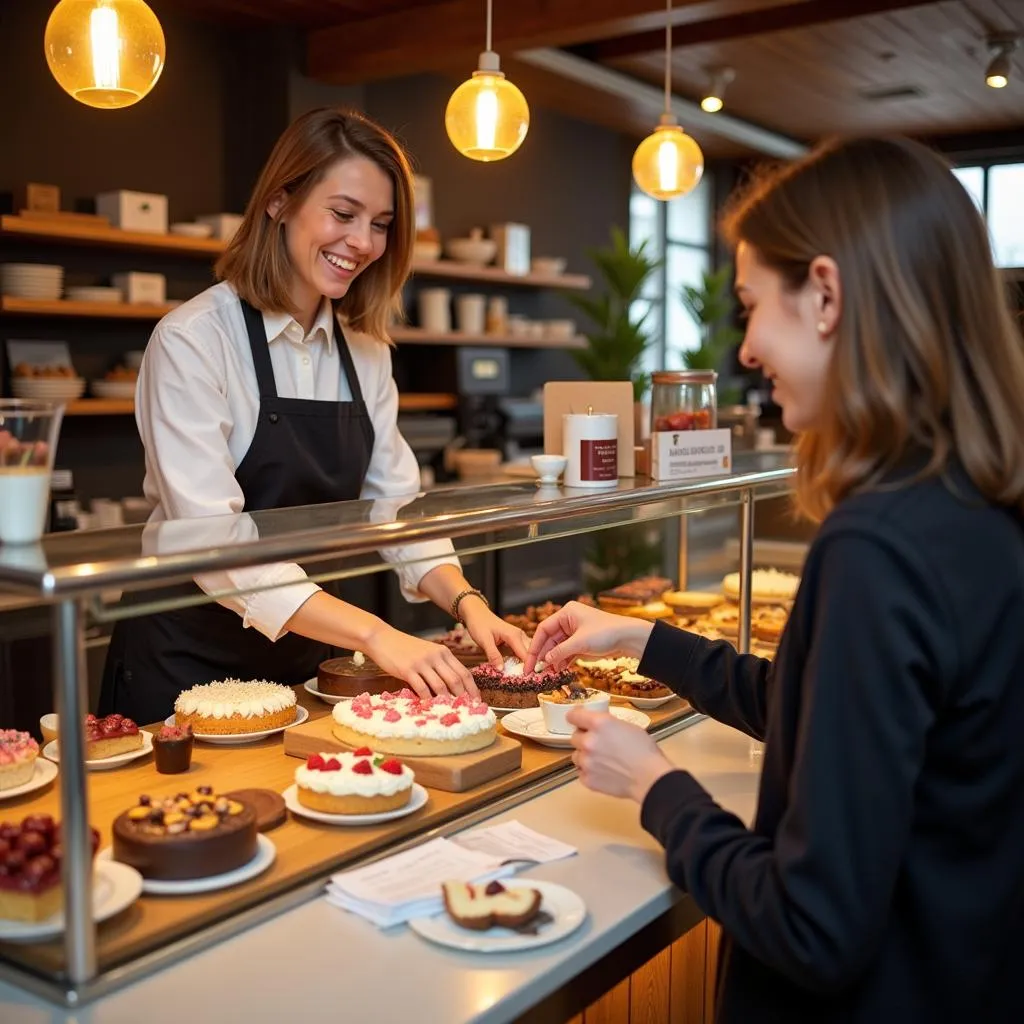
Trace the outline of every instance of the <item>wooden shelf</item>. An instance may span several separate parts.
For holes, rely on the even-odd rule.
[[[589,290],[592,283],[588,276],[576,274],[546,275],[531,273],[523,275],[514,275],[496,267],[478,266],[446,260],[414,262],[413,267],[414,274],[424,277],[444,278],[464,281],[485,282],[510,286],[575,290]]]
[[[587,347],[588,341],[585,336],[577,335],[567,339],[534,338],[506,335],[480,335],[457,332],[443,333],[430,332],[414,327],[393,327],[390,332],[393,340],[401,344],[443,345],[547,349],[581,349]]]
[[[0,235],[32,241],[88,245],[142,251],[171,253],[206,258],[215,257],[225,250],[225,242],[217,239],[200,239],[168,234],[157,234],[127,231],[114,227],[69,221],[24,218],[6,214],[0,220]]]
[[[108,399],[84,398],[67,402],[64,415],[75,416],[129,415],[134,414],[134,401],[130,399]],[[399,412],[423,412],[446,411],[457,408],[457,395],[437,393],[410,393],[399,395]]]
[[[424,412],[447,411],[457,408],[458,402],[458,396],[453,394],[433,393],[409,393],[405,394],[399,393],[399,412]]]
[[[52,316],[89,318],[158,320],[175,308],[175,304],[147,304],[109,303],[63,300],[45,300],[3,296],[0,300],[0,313],[23,316]]]

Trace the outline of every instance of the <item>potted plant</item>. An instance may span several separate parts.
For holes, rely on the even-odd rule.
[[[735,346],[742,341],[743,333],[733,325],[734,301],[732,294],[733,266],[727,262],[715,270],[703,272],[700,286],[684,285],[680,295],[684,307],[697,325],[701,335],[701,343],[698,348],[684,351],[681,356],[685,369],[718,371]],[[719,388],[719,406],[734,405],[739,399],[739,388]]]

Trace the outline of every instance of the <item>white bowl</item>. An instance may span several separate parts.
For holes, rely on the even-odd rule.
[[[550,339],[555,340],[568,340],[573,338],[576,333],[576,325],[575,321],[568,319],[554,319],[546,322],[545,329],[545,336]]]
[[[178,222],[170,225],[170,233],[176,235],[188,237],[205,239],[211,237],[213,233],[213,225],[208,223]]]
[[[566,467],[567,461],[566,456],[551,454],[531,455],[531,464],[538,474],[541,483],[555,483]]]
[[[585,710],[608,713],[610,706],[610,693],[588,688],[588,698],[584,701],[572,703],[558,703],[551,701],[547,694],[541,693],[538,697],[546,728],[549,733],[564,735],[573,733],[576,727],[567,721],[568,712],[576,708],[585,708]]]
[[[567,262],[565,258],[559,257],[537,257],[531,260],[531,269],[533,273],[546,276],[556,276],[562,274],[566,267]]]
[[[44,745],[52,741],[57,739],[58,721],[58,717],[56,713],[50,713],[42,715],[39,721]]]
[[[450,239],[447,243],[445,249],[449,257],[459,262],[481,265],[488,265],[494,258],[497,251],[497,244],[495,240],[480,238],[464,238],[462,239]]]

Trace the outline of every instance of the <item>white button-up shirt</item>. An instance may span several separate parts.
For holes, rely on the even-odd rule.
[[[245,499],[234,474],[253,440],[259,415],[259,391],[239,298],[229,283],[219,283],[174,310],[157,324],[146,350],[136,388],[136,419],[145,449],[144,495],[155,505],[149,522],[242,513]],[[414,454],[397,428],[398,394],[392,375],[390,347],[375,339],[346,330],[346,337],[375,434],[372,456],[360,497],[366,499],[412,497],[419,489],[419,470]],[[288,314],[262,314],[279,397],[344,402],[353,398],[335,341],[331,305],[326,299],[309,334]],[[295,563],[279,564],[205,574],[195,580],[199,586],[271,639],[280,637],[289,618],[318,588]],[[424,600],[417,587],[422,577],[440,564],[459,565],[450,541],[437,541],[380,551],[384,558],[395,566],[408,600]],[[225,592],[274,587],[229,595]]]

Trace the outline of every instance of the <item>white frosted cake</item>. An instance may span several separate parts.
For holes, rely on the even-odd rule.
[[[777,604],[794,599],[800,582],[798,575],[770,568],[753,570],[751,576],[751,600],[755,603]],[[722,585],[723,593],[732,600],[738,601],[740,589],[740,573],[731,573],[724,577]]]
[[[407,804],[411,797],[414,773],[395,758],[378,753],[367,746],[351,752],[313,754],[295,772],[297,799],[304,806],[327,813],[346,814],[378,813],[399,808]]]
[[[398,693],[362,694],[351,701],[337,704],[333,709],[333,733],[340,741],[355,748],[370,747],[380,752],[408,756],[440,756],[474,751],[489,746],[496,738],[497,719],[491,708],[480,700],[464,696],[454,697],[449,694],[422,699],[407,688]]]
[[[179,694],[175,704],[175,717],[177,726],[191,725],[195,734],[241,734],[268,730],[291,724],[295,720],[297,708],[295,691],[289,687],[262,680],[246,681],[229,679],[193,687]]]

